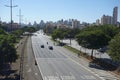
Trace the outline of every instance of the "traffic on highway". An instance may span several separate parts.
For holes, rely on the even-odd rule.
[[[38,35],[38,32],[33,34],[36,34],[31,37],[32,41],[32,46],[35,58],[35,65],[38,66],[40,72],[43,80],[103,80],[100,77],[94,74],[83,66],[77,62],[73,59],[71,59],[68,55],[64,54],[64,50],[66,49],[59,47],[61,46],[55,46],[53,42],[52,42],[48,36],[44,35],[43,34],[40,30]]]

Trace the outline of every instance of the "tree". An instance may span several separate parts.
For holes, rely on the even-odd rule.
[[[32,33],[38,30],[34,27],[30,27],[26,26],[21,29],[23,32],[28,32]]]
[[[8,38],[7,35],[0,35],[0,65],[4,64],[5,63],[10,63],[15,62],[18,57],[17,53],[16,55],[16,50],[13,43],[9,43],[11,42],[6,38]]]
[[[92,49],[91,58],[93,58],[93,51],[94,49],[98,49],[99,48],[107,45],[109,40],[109,37],[104,34],[101,30],[96,30],[92,29],[94,30],[85,30],[81,32],[80,31],[80,35],[79,33],[76,37],[79,44],[80,45],[83,47],[87,48]],[[88,29],[89,29],[89,28],[88,27]]]
[[[22,36],[23,31],[19,29],[20,30],[15,30],[10,33],[16,37],[16,38],[20,38],[21,34]]]
[[[55,40],[57,39],[60,34],[59,30],[57,29],[55,29],[52,34],[52,39]]]
[[[116,35],[109,43],[108,48],[109,48],[108,52],[113,61],[120,62],[120,33]]]
[[[114,36],[120,32],[120,28],[117,27],[112,25],[103,25],[99,27],[104,33],[112,39]]]
[[[0,34],[2,34],[6,35],[7,33],[2,29],[0,29]]]
[[[7,39],[9,43],[16,43],[17,41],[17,39],[14,35],[10,34],[8,36],[7,34]]]

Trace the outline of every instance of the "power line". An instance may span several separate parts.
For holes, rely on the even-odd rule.
[[[12,26],[13,22],[12,17],[12,8],[17,7],[17,5],[12,5],[12,0],[10,0],[10,5],[5,5],[6,7],[10,7],[10,15],[11,21],[10,19],[11,23],[11,27],[10,25],[11,32],[13,27]]]
[[[21,9],[19,9],[19,15],[17,15],[19,18],[19,25],[21,28],[21,23],[23,15],[21,15]]]

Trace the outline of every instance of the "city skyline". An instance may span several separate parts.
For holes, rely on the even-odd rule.
[[[56,0],[58,1],[54,0],[51,1],[47,0],[30,0],[32,1],[24,0],[13,0],[13,5],[18,5],[18,7],[17,8],[13,8],[13,21],[18,22],[19,22],[19,17],[17,16],[19,13],[19,9],[21,9],[21,11],[24,16],[22,20],[23,23],[34,22],[35,20],[38,24],[40,21],[40,20],[49,21],[57,21],[61,19],[67,20],[70,19],[76,19],[80,21],[81,22],[85,22],[92,23],[96,21],[96,19],[100,18],[103,14],[106,14],[112,16],[113,9],[116,5],[118,8],[118,20],[120,23],[120,13],[119,15],[120,8],[120,4],[119,6],[120,1],[118,0],[111,0],[113,1],[108,0],[104,1],[104,0],[99,1],[97,0],[92,0],[92,2],[87,0]],[[5,7],[4,5],[8,5],[10,4],[10,0],[1,0],[0,7],[1,12],[0,16],[2,21],[10,22],[10,9]]]

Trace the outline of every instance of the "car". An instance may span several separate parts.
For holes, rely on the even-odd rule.
[[[44,48],[44,45],[41,45],[41,48]]]
[[[49,49],[52,50],[53,50],[53,47],[52,46],[48,46]]]
[[[98,51],[103,53],[108,49],[105,47],[101,48],[99,48]]]

